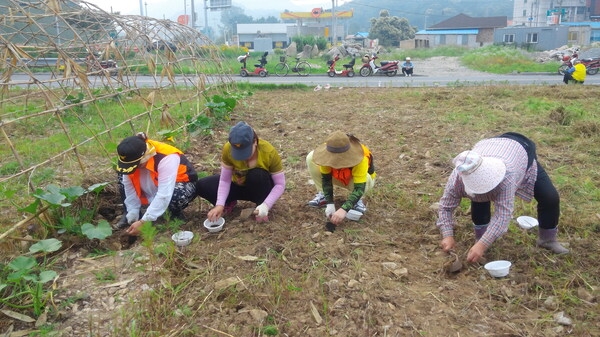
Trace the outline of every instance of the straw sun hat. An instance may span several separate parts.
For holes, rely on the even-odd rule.
[[[336,169],[353,167],[359,164],[363,160],[364,152],[359,140],[353,136],[340,131],[336,131],[329,136],[324,144],[322,144],[315,149],[313,155],[313,161],[318,165],[331,167]]]
[[[465,191],[470,194],[483,194],[492,190],[504,179],[506,171],[506,167],[503,161],[494,157],[484,157],[473,151],[464,151],[453,159],[453,163],[461,178],[465,187]]]

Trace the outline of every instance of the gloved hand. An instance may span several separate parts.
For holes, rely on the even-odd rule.
[[[327,218],[331,218],[331,217],[335,212],[336,211],[335,204],[327,204],[325,211],[326,216]]]
[[[258,217],[264,217],[268,216],[269,208],[266,203],[262,203],[258,206],[257,206],[255,210],[257,213],[255,212],[255,215],[256,213]]]
[[[263,203],[256,207],[254,214],[256,214],[256,220],[258,223],[267,222],[269,221],[268,215],[269,207],[264,203]]]

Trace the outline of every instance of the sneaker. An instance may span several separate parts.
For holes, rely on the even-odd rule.
[[[322,192],[320,192],[315,195],[314,199],[313,199],[308,202],[308,206],[315,207],[322,207],[326,206],[327,202]]]
[[[367,210],[367,208],[362,199],[362,198],[354,205],[353,209],[363,214],[365,214]]]
[[[237,200],[235,200],[225,204],[224,209],[224,214],[228,214],[232,212],[234,212],[233,211],[237,204]]]
[[[409,77],[412,77],[412,74],[408,74]]]

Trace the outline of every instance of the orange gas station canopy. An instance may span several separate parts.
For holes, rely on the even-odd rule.
[[[284,12],[280,14],[280,18],[283,19],[331,19],[333,15],[331,11],[324,12],[322,8],[315,8],[310,12]],[[351,10],[335,12],[335,18],[349,18],[353,17],[353,10]]]

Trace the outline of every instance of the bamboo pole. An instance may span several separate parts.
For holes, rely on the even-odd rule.
[[[8,236],[9,234],[17,229],[23,225],[29,222],[43,213],[50,207],[50,205],[46,205],[48,206],[45,206],[41,209],[35,214],[32,215],[27,218],[22,220],[9,229],[7,231],[0,235],[0,240],[1,240]]]

